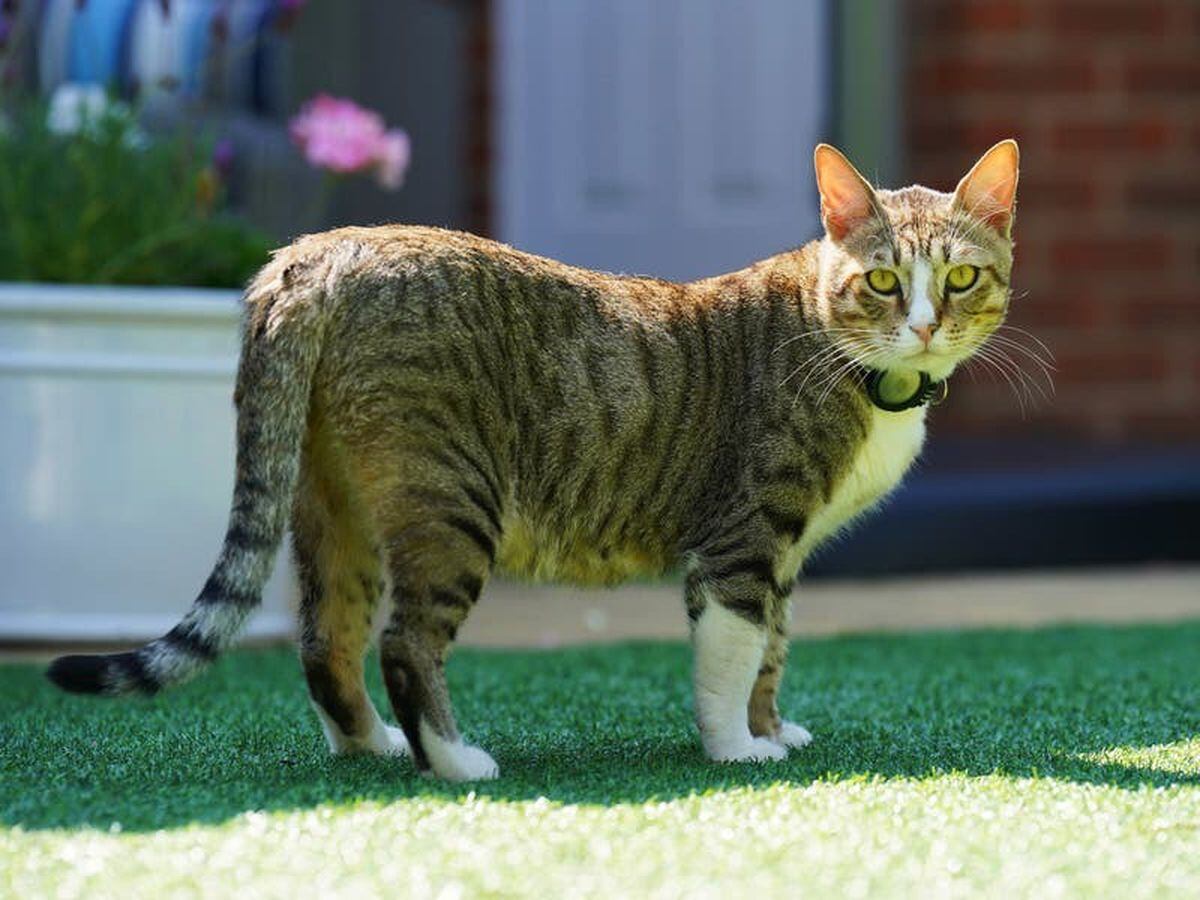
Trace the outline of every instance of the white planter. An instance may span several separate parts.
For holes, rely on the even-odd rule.
[[[239,313],[237,292],[213,290],[0,284],[0,640],[141,640],[161,634],[177,620],[201,588],[218,553],[226,525],[234,472],[234,416],[232,394],[238,347]],[[288,609],[295,586],[284,551],[249,634],[279,636],[292,628]]]

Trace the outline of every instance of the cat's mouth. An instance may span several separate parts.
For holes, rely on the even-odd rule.
[[[959,357],[942,351],[928,348],[922,348],[904,356],[900,362],[900,367],[909,368],[926,373],[936,380],[942,380],[950,375],[961,360]]]
[[[867,350],[863,355],[850,354],[865,367],[883,370],[905,370],[925,373],[935,380],[945,380],[968,355],[960,352],[948,352],[950,348],[919,347],[902,349],[893,346]]]

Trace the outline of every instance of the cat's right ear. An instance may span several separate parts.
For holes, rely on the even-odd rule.
[[[818,189],[820,194],[822,219],[827,233],[836,241],[841,241],[854,230],[873,221],[878,221],[880,214],[873,188],[840,151],[830,145],[822,143],[817,146],[814,152],[814,164]]]

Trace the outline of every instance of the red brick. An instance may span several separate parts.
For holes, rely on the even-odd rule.
[[[1146,237],[1109,238],[1088,237],[1078,238],[1062,238],[1053,244],[1051,254],[1054,264],[1065,270],[1071,270],[1072,277],[1086,277],[1093,274],[1107,276],[1120,271],[1140,272],[1153,271],[1166,265],[1171,256],[1169,240],[1161,235]]]
[[[1128,62],[1125,73],[1126,85],[1135,92],[1149,92],[1193,96],[1200,88],[1200,58],[1176,60],[1166,59]]]
[[[1060,150],[1079,151],[1085,150],[1100,153],[1124,153],[1130,151],[1152,151],[1161,149],[1170,143],[1171,129],[1166,120],[1155,118],[1141,118],[1115,121],[1067,121],[1055,125],[1052,132],[1052,144]]]
[[[1019,414],[1020,410],[1013,397],[1012,388],[996,370],[978,361],[969,364],[965,371],[956,374],[946,401],[938,410],[939,427],[944,416],[964,421],[982,418],[989,419],[1008,413]]]
[[[1028,295],[1014,301],[1012,305],[1020,314],[1019,324],[1038,335],[1039,339],[1045,340],[1045,329],[1058,328],[1069,330],[1090,331],[1103,321],[1103,304],[1095,299],[1076,297],[1063,298],[1058,292],[1040,291],[1036,286],[1028,288]],[[1026,288],[1017,288],[1020,294]]]
[[[1024,30],[1028,27],[1032,19],[1029,3],[998,0],[991,2],[976,2],[962,5],[963,15],[972,28],[994,34],[998,32],[1012,32]]]
[[[911,125],[908,130],[908,143],[911,150],[915,153],[922,156],[942,150],[949,146],[962,146],[966,143],[961,126],[947,121],[935,121],[927,123],[919,123]]]
[[[927,22],[931,30],[940,34],[958,34],[985,33],[991,37],[999,33],[1016,33],[1028,28],[1032,18],[1029,4],[1020,0],[976,0],[969,3],[940,4],[924,11],[923,22]]]
[[[1097,190],[1095,182],[1083,177],[1072,176],[1054,177],[1021,175],[1018,191],[1018,215],[1026,214],[1032,211],[1057,210],[1075,212],[1092,209],[1096,206]]]
[[[1060,0],[1046,3],[1052,30],[1061,36],[1124,39],[1136,35],[1159,35],[1167,32],[1168,18],[1166,4],[1153,0]]]
[[[1128,185],[1125,192],[1125,201],[1131,209],[1159,214],[1185,217],[1200,225],[1200,174],[1194,171],[1183,177],[1164,176],[1157,179],[1138,179]]]
[[[1119,306],[1120,321],[1123,325],[1139,328],[1151,327],[1165,330],[1188,329],[1200,328],[1200,291],[1168,291],[1150,296],[1124,298]]]
[[[975,59],[944,59],[918,68],[915,81],[919,90],[929,94],[1011,94],[1026,100],[1031,93],[1077,93],[1091,91],[1097,84],[1096,72],[1091,59],[1065,60],[1016,60],[994,61]]]
[[[951,148],[976,148],[979,154],[1003,138],[1014,137],[1019,141],[1023,139],[1023,125],[1017,119],[955,119],[944,115],[919,118],[910,128],[910,141],[914,150],[921,153],[934,153]]]
[[[1131,335],[1129,347],[1102,350],[1098,348],[1087,349],[1061,350],[1056,353],[1056,382],[1081,384],[1104,383],[1116,383],[1127,384],[1165,381],[1169,376],[1170,367],[1165,354],[1156,350],[1141,349],[1143,342]]]

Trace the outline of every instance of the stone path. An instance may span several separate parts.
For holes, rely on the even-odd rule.
[[[858,580],[829,580],[801,583],[794,595],[793,632],[796,636],[970,628],[1037,627],[1065,623],[1119,623],[1166,622],[1200,618],[1200,567],[1166,567]],[[460,634],[460,644],[491,647],[558,646],[574,643],[636,639],[686,639],[687,631],[679,587],[673,584],[628,586],[610,590],[588,590],[494,581]],[[5,645],[0,636],[0,661],[43,659],[75,648],[64,645]]]
[[[794,595],[793,632],[797,635],[824,635],[859,632],[998,627],[1033,627],[1072,622],[1132,623],[1173,621],[1200,617],[1200,568],[1090,570],[1043,573],[994,574],[852,581],[832,580],[801,583]],[[635,586],[612,590],[588,590],[494,582],[461,633],[460,642],[480,646],[552,646],[589,641],[685,638],[687,629],[677,585]]]

